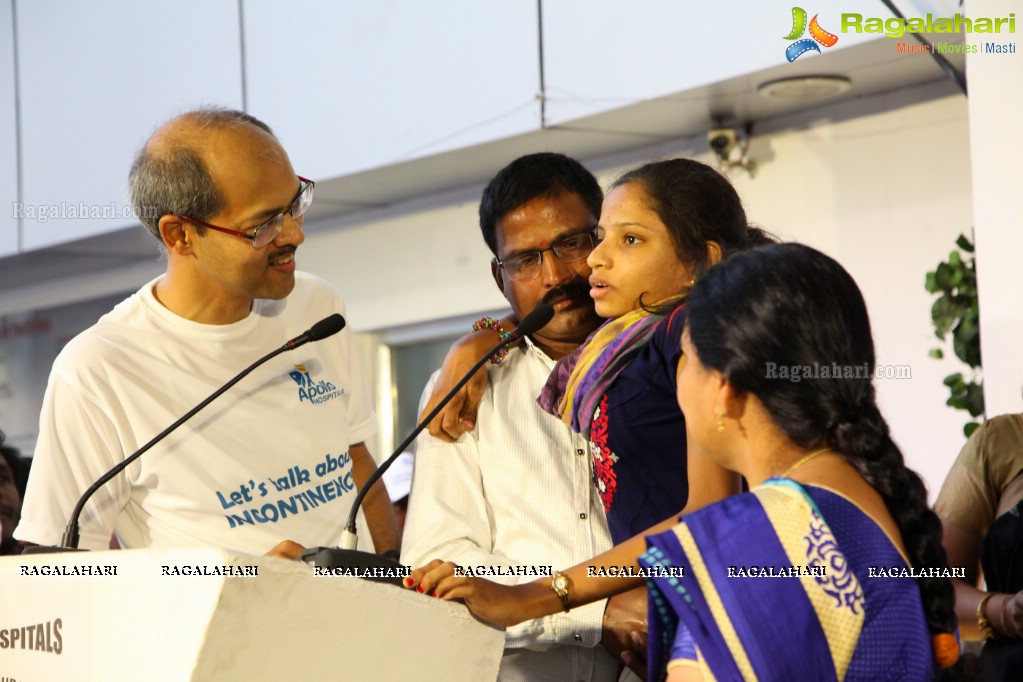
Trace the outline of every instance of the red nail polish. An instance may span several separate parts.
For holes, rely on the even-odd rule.
[[[418,592],[423,593],[424,591],[424,589],[422,585],[420,585],[416,588]]]
[[[411,587],[413,582],[411,578],[407,577],[403,579],[403,584],[407,587]]]

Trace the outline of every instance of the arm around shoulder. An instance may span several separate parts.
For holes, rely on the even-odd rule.
[[[484,355],[501,341],[500,335],[495,329],[484,327],[462,337],[454,343],[446,356],[429,397],[420,413],[420,419],[425,418]],[[471,431],[475,426],[477,410],[488,383],[488,375],[484,366],[474,374],[445,407],[429,424],[428,432],[433,436],[447,442],[454,442],[466,431]],[[500,326],[509,332],[517,323],[514,317],[506,317],[500,321]],[[512,346],[522,342],[517,340]]]

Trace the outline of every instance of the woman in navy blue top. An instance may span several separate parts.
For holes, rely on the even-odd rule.
[[[684,420],[675,400],[675,372],[681,353],[679,341],[685,318],[683,307],[678,307],[658,324],[650,340],[608,389],[598,406],[590,432],[591,455],[594,461],[594,481],[604,505],[612,538],[615,543],[621,542],[684,508],[688,500],[689,490],[686,472],[686,445]],[[626,453],[625,460],[618,453]]]

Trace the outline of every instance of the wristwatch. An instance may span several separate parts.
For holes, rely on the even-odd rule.
[[[569,591],[571,586],[571,582],[569,578],[559,571],[555,571],[551,583],[551,588],[562,602],[563,607],[566,612],[570,611],[569,600]]]

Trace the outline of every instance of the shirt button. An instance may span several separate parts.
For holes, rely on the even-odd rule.
[[[585,454],[585,451],[582,449],[577,449],[576,451],[576,455],[579,456],[581,456]]]
[[[588,518],[588,514],[586,513],[580,513],[579,516],[580,519],[585,520]]]
[[[580,634],[576,633],[573,636],[573,637],[576,642],[580,642],[582,641],[582,637]]]

